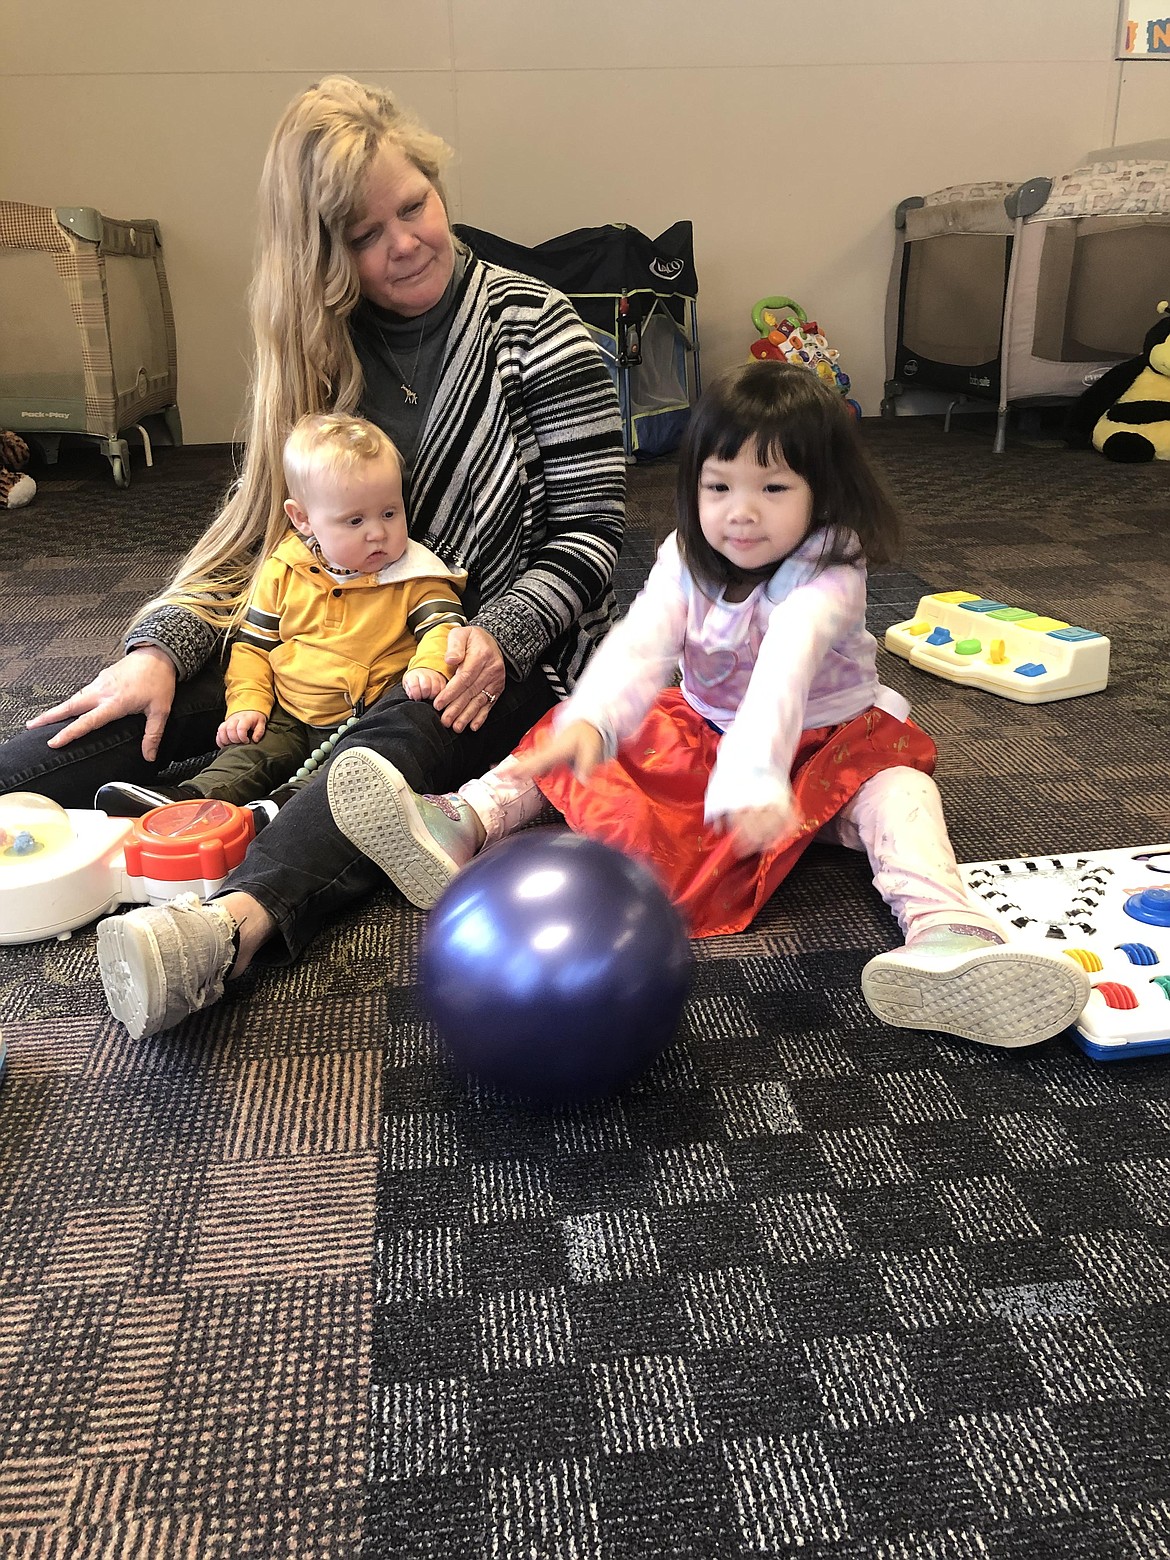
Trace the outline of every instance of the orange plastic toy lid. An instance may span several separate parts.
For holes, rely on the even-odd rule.
[[[127,874],[163,881],[221,880],[241,862],[255,831],[251,812],[234,804],[212,799],[173,802],[137,818],[124,850]]]

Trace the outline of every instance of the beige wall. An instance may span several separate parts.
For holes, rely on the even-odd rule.
[[[283,103],[320,74],[336,70],[391,86],[460,153],[450,183],[455,217],[529,243],[578,226],[624,220],[653,235],[682,216],[695,222],[704,371],[744,357],[754,336],[749,310],[761,295],[789,294],[810,308],[839,348],[866,414],[877,414],[883,380],[882,316],[892,244],[891,213],[899,199],[960,181],[1056,173],[1090,148],[1170,133],[1170,63],[1113,61],[1117,0],[561,0],[353,0],[339,8],[297,0],[117,0],[5,0],[4,88],[0,96],[0,195],[43,204],[90,204],[118,217],[155,216],[162,228],[179,335],[181,409],[189,442],[229,439],[239,418],[248,350],[242,300],[250,265],[254,192],[267,137]]]

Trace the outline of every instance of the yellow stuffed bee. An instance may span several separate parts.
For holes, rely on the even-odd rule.
[[[1157,308],[1161,317],[1146,335],[1142,355],[1113,366],[1081,396],[1075,409],[1075,421],[1084,433],[1091,429],[1090,442],[1094,448],[1111,460],[1128,463],[1170,459],[1170,302],[1162,301]]]

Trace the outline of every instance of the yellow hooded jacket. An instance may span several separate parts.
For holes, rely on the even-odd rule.
[[[297,531],[285,537],[259,571],[244,623],[232,648],[226,675],[227,714],[253,709],[270,716],[274,702],[305,723],[321,727],[339,724],[359,707],[367,707],[409,668],[429,668],[448,675],[444,659],[450,628],[466,622],[457,592],[467,584],[466,572],[451,569],[422,544],[410,540],[402,557],[375,575],[356,574],[341,581],[333,577]]]

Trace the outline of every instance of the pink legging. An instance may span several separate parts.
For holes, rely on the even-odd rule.
[[[960,876],[946,826],[939,789],[930,776],[910,768],[893,768],[879,772],[861,786],[855,796],[821,832],[818,838],[867,853],[875,886],[894,915],[907,941],[933,928],[943,926],[974,926],[1003,934],[997,918],[973,905]]]

